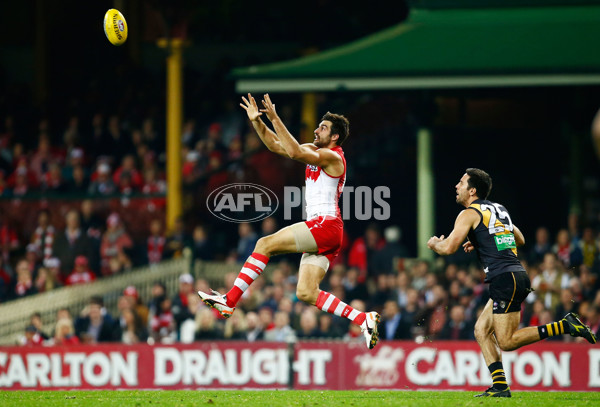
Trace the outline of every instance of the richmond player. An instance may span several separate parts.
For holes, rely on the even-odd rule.
[[[502,205],[486,200],[491,190],[492,184],[491,178],[485,171],[469,167],[456,186],[456,202],[466,208],[457,217],[453,230],[447,238],[434,236],[428,240],[428,247],[441,255],[448,255],[457,251],[461,244],[466,252],[476,251],[486,274],[485,282],[490,284],[489,290],[490,298],[475,325],[475,336],[479,344],[493,380],[493,386],[475,397],[511,397],[501,359],[501,351],[510,351],[552,336],[567,334],[584,337],[589,343],[596,343],[596,338],[589,328],[583,324],[575,314],[569,313],[559,321],[536,327],[519,328],[521,304],[532,289],[527,273],[517,258],[517,247],[525,243],[524,237],[518,227],[512,223],[509,213]]]

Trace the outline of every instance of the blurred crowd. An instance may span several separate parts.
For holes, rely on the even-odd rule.
[[[58,311],[55,332],[43,332],[39,314],[33,315],[22,342],[28,345],[113,342],[132,343],[186,343],[205,340],[261,340],[286,342],[298,339],[340,339],[362,341],[361,329],[342,318],[338,318],[298,301],[295,291],[298,278],[295,264],[284,258],[251,285],[242,298],[232,318],[223,319],[212,309],[205,306],[196,295],[197,290],[207,291],[211,288],[206,280],[183,274],[179,277],[178,291],[170,294],[160,282],[153,285],[151,298],[141,298],[135,286],[126,287],[118,301],[118,314],[112,315],[104,308],[102,298],[92,298],[87,306],[77,315],[70,315],[66,309]],[[374,223],[366,229],[364,235],[346,245],[339,261],[332,265],[321,287],[359,310],[375,310],[381,313],[380,340],[414,340],[418,342],[440,340],[473,340],[474,323],[489,298],[488,286],[483,283],[484,275],[472,256],[439,258],[433,263],[404,257],[405,250],[400,241],[400,230],[392,225],[381,232]],[[523,304],[521,326],[539,326],[559,319],[569,312],[577,312],[595,333],[600,333],[600,237],[591,227],[579,230],[572,221],[573,228],[560,230],[552,240],[546,227],[539,228],[530,244],[520,251],[521,259],[529,274],[534,290]],[[212,288],[226,293],[236,279],[236,272],[224,276],[221,286]],[[548,339],[555,341],[572,341],[571,336],[559,336]]]

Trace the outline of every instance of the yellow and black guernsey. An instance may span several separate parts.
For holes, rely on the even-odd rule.
[[[486,200],[477,199],[467,209],[475,210],[480,216],[481,220],[477,227],[469,231],[468,238],[473,245],[484,268],[486,276],[485,281],[488,282],[498,275],[507,272],[526,272],[517,257],[517,250],[512,221],[508,212],[502,205]]]

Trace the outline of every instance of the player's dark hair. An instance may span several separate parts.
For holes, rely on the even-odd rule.
[[[349,121],[345,116],[329,112],[328,112],[322,117],[321,122],[326,120],[332,122],[331,131],[331,135],[338,134],[339,137],[336,143],[337,145],[341,145],[347,138],[349,134]]]
[[[481,199],[487,199],[492,188],[492,180],[489,174],[484,171],[480,169],[474,168],[469,168],[466,170],[466,174],[469,175],[468,184],[468,188],[475,188],[476,190],[477,197]]]

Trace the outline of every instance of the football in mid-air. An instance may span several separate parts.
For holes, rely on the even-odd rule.
[[[104,17],[104,31],[106,36],[110,42],[114,45],[119,46],[123,44],[127,39],[128,31],[127,24],[125,19],[121,12],[115,9],[109,9],[106,13]]]

